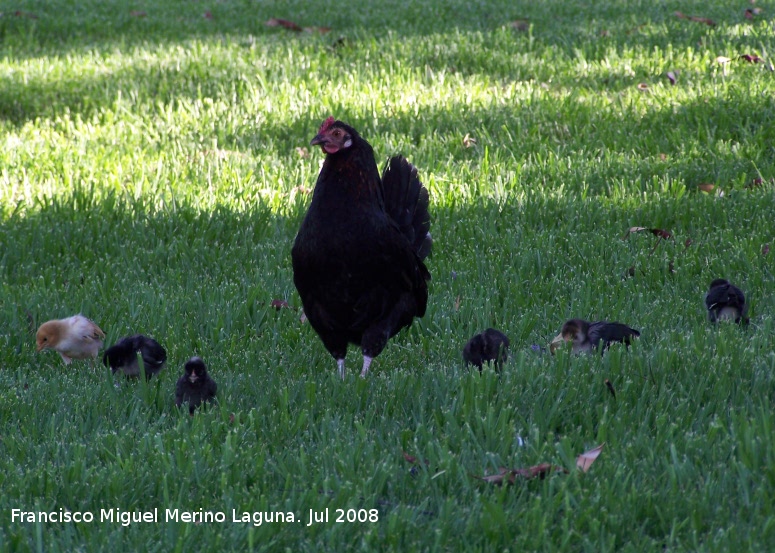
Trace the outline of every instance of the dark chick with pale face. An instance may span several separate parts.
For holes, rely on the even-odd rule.
[[[711,282],[709,290],[705,296],[705,304],[708,311],[708,315],[710,322],[714,323],[721,321],[729,320],[739,324],[749,324],[749,319],[747,315],[748,308],[743,291],[724,279],[716,279]]]
[[[573,353],[591,353],[599,349],[601,354],[605,352],[613,342],[618,342],[629,346],[633,339],[641,335],[638,331],[622,323],[605,321],[591,322],[580,319],[570,319],[564,324],[560,333],[551,341],[550,348],[551,353],[566,343],[571,343]]]
[[[202,404],[206,402],[212,402],[215,397],[217,389],[217,384],[209,375],[206,366],[201,358],[197,357],[193,357],[185,364],[184,373],[178,380],[176,386],[176,406],[179,407],[186,402],[189,407],[189,412],[193,415],[195,410]]]

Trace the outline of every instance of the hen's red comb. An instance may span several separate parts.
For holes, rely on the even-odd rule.
[[[334,117],[330,116],[320,125],[319,132],[318,134],[322,133],[332,126],[335,121]]]

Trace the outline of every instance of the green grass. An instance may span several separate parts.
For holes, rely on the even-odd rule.
[[[775,89],[771,67],[775,3],[759,2],[762,13],[746,20],[747,2],[478,2],[381,2],[360,10],[345,2],[96,2],[0,0],[0,59],[0,550],[5,551],[374,551],[766,551],[775,549],[775,377],[773,271],[775,236]],[[277,297],[301,305],[292,283],[290,249],[323,155],[307,145],[323,118],[332,114],[361,130],[382,161],[400,151],[416,165],[431,194],[434,252],[428,263],[433,277],[427,315],[391,341],[364,382],[356,377],[361,357],[353,347],[344,384],[316,335],[293,308],[276,311],[268,304]],[[169,365],[157,381],[116,385],[103,367],[79,361],[66,368],[55,353],[35,353],[34,330],[41,322],[81,312],[95,320],[111,342],[136,331],[152,335],[168,349]],[[615,348],[604,357],[542,356],[530,346],[548,343],[568,317],[622,320],[643,334],[630,352]],[[173,386],[188,356],[201,354],[219,385],[219,407],[191,417],[174,409]],[[714,277],[729,277],[750,297],[752,325],[709,327],[701,297]],[[466,370],[459,355],[466,340],[491,325],[510,336],[513,354],[502,375]],[[603,441],[606,449],[590,470],[496,488],[473,477],[546,462],[573,468],[575,455]],[[12,520],[11,509],[91,511],[93,523],[27,523]],[[231,511],[292,511],[302,523],[232,523]],[[99,522],[100,509],[154,510],[161,512],[158,523]],[[164,522],[164,510],[226,512],[224,523]],[[295,33],[263,25],[271,16],[333,29],[329,34]],[[377,510],[378,522],[334,523],[337,508]],[[624,235],[630,226],[662,227],[675,237],[656,246],[651,233]],[[307,512],[328,509],[332,522],[306,527]],[[715,20],[713,27],[674,16],[678,11]],[[716,60],[756,52],[765,63]],[[401,451],[428,461],[411,471]],[[526,33],[507,26],[516,19],[530,20]],[[697,189],[703,182],[717,185],[710,195]]]

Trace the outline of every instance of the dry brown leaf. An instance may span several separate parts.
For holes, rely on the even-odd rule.
[[[767,256],[770,251],[770,247],[769,243],[768,243],[764,245],[762,249],[762,256]]]
[[[672,238],[672,234],[668,231],[661,229],[656,228],[638,227],[630,227],[625,235],[622,239],[627,239],[630,234],[644,231],[648,231],[655,235],[663,239],[668,239]]]
[[[512,28],[520,32],[524,32],[529,30],[530,24],[529,19],[519,19],[509,22],[508,27]]]
[[[576,466],[584,472],[586,473],[597,458],[600,454],[605,444],[604,443],[596,447],[579,455],[576,460]]]
[[[297,185],[299,186],[294,187],[293,191],[300,194],[306,195],[310,193],[311,189],[302,185]]]
[[[686,240],[684,244],[685,248],[688,248],[691,244],[692,246],[693,241],[690,239],[686,239]]]
[[[527,479],[531,479],[538,478],[543,479],[552,472],[560,472],[567,473],[568,471],[562,467],[557,466],[547,463],[543,463],[538,465],[526,468],[511,469],[504,467],[500,467],[498,473],[481,477],[475,476],[476,478],[495,485],[514,484],[517,476]]]
[[[698,189],[704,192],[708,193],[712,193],[715,188],[715,185],[711,183],[702,183],[698,185]]]
[[[457,311],[459,310],[461,303],[461,297],[459,294],[456,298],[454,305],[454,310]]]
[[[284,308],[289,308],[289,305],[287,301],[283,299],[273,299],[270,304],[273,308],[279,311],[280,310]]]
[[[649,85],[645,83],[639,83],[637,86],[638,90],[642,91],[646,91],[649,89]]]
[[[614,388],[612,384],[609,379],[605,379],[605,384],[607,388],[613,397],[616,400],[616,396]]]
[[[739,58],[744,60],[749,63],[759,63],[763,61],[758,55],[754,54],[744,54],[740,56],[739,57]]]
[[[471,137],[469,133],[466,133],[466,134],[463,139],[463,144],[465,148],[470,148],[475,145],[477,141],[476,140],[475,138]]]
[[[295,150],[297,154],[298,155],[303,159],[307,159],[310,157],[310,153],[308,149],[305,147],[296,147]]]
[[[299,320],[301,324],[303,324],[307,322],[307,318],[303,308],[300,311],[300,313]]]
[[[303,28],[295,23],[291,21],[285,19],[279,18],[271,18],[266,21],[265,25],[271,27],[280,27],[297,32],[302,32]]]

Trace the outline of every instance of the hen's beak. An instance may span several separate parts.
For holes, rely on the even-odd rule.
[[[565,340],[561,332],[550,342],[549,347],[551,353],[554,354],[555,350],[561,347],[565,344]]]
[[[310,143],[311,146],[326,144],[327,140],[324,134],[320,133],[313,138]]]

